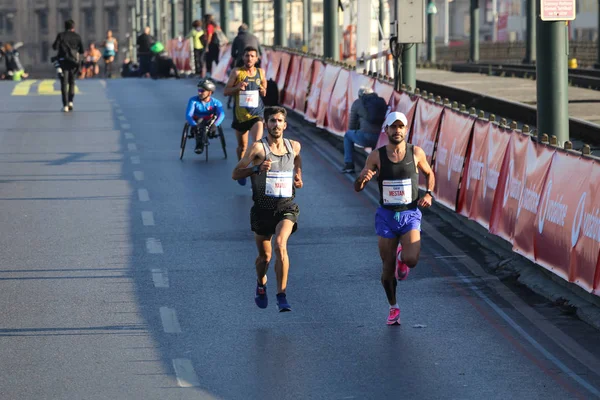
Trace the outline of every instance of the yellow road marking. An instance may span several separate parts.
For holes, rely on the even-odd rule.
[[[24,96],[28,95],[31,87],[35,82],[38,82],[35,80],[27,80],[21,82],[17,84],[13,90],[11,95],[16,96]]]
[[[38,89],[38,95],[61,95],[61,91],[59,90],[55,90],[54,87],[55,80],[44,80],[39,84]],[[79,93],[79,91],[77,85],[75,85],[75,94]]]

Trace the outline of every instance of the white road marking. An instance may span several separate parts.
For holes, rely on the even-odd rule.
[[[145,189],[138,189],[138,194],[140,202],[141,201],[149,201],[149,194],[147,190]]]
[[[199,383],[198,378],[191,362],[191,360],[187,359],[173,359],[173,364],[178,384],[181,387],[195,387],[200,386],[200,381]]]
[[[118,118],[119,120],[124,121],[126,120],[126,117],[123,115],[119,115]]]
[[[131,127],[131,125],[126,123],[122,123],[121,126],[124,129],[130,129]]]
[[[134,139],[134,135],[132,133],[128,132],[127,131],[124,135],[126,139],[130,139],[128,140]]]
[[[151,254],[162,254],[163,250],[162,245],[159,239],[153,238],[147,238],[146,241],[146,245],[147,251]]]
[[[153,212],[151,211],[143,211],[141,212],[143,224],[145,226],[154,226],[155,222],[154,221]]]
[[[152,277],[154,284],[155,288],[169,288],[169,283],[167,270],[157,269],[152,269]]]
[[[140,157],[138,156],[131,156],[131,163],[134,164],[140,164]]]
[[[143,171],[134,171],[133,173],[134,177],[137,181],[141,181],[144,180],[144,175]]]
[[[131,151],[137,151],[137,148],[136,144],[132,143],[128,143],[128,150]]]
[[[177,317],[176,312],[173,308],[165,307],[160,307],[160,314],[163,326],[165,333],[182,333]]]

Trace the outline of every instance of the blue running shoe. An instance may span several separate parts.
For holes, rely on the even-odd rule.
[[[291,307],[287,301],[285,293],[280,293],[276,295],[277,299],[277,305],[279,309],[280,312],[284,312],[291,311]]]
[[[240,178],[237,182],[242,186],[245,186],[247,181],[247,178],[243,178],[241,180]]]
[[[266,288],[266,285],[261,285],[257,284],[255,299],[255,303],[259,308],[263,309],[267,308],[268,304],[268,300]]]

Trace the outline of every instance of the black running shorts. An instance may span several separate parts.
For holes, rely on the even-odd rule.
[[[294,222],[292,233],[294,233],[297,229],[297,221],[299,214],[299,208],[297,204],[293,203],[281,210],[266,210],[257,208],[253,206],[250,213],[251,230],[261,236],[270,236],[275,234],[277,226],[280,222],[287,219]]]
[[[244,133],[248,131],[252,128],[254,124],[260,121],[262,121],[262,117],[256,117],[246,121],[242,122],[237,121],[234,116],[234,119],[231,126],[235,130],[239,132]]]

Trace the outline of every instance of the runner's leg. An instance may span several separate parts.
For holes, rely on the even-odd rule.
[[[263,122],[261,121],[257,121],[252,127],[250,131],[250,133],[254,140],[254,142],[256,142],[262,139],[264,132],[263,126]]]
[[[401,241],[402,249],[401,259],[409,268],[413,268],[417,265],[419,258],[420,254],[421,242],[421,236],[419,230],[413,229],[408,232],[401,237]]]
[[[255,234],[255,240],[258,252],[258,255],[255,262],[257,278],[257,283],[264,285],[267,283],[267,273],[272,254],[272,245],[271,243],[272,235],[266,236]]]
[[[277,293],[286,293],[289,267],[289,259],[287,249],[287,242],[293,230],[294,222],[288,219],[284,219],[277,225],[275,237],[275,252],[276,258],[275,265],[275,269],[277,281]]]
[[[238,161],[241,160],[242,156],[245,152],[248,146],[248,131],[244,132],[241,132],[236,130],[236,136],[238,144],[236,151],[238,159]]]
[[[386,294],[390,306],[393,306],[397,304],[396,299],[396,291],[397,281],[395,277],[396,259],[396,251],[399,241],[399,237],[390,238],[386,238],[379,236],[378,241],[379,250],[383,265],[381,277],[381,282]]]

